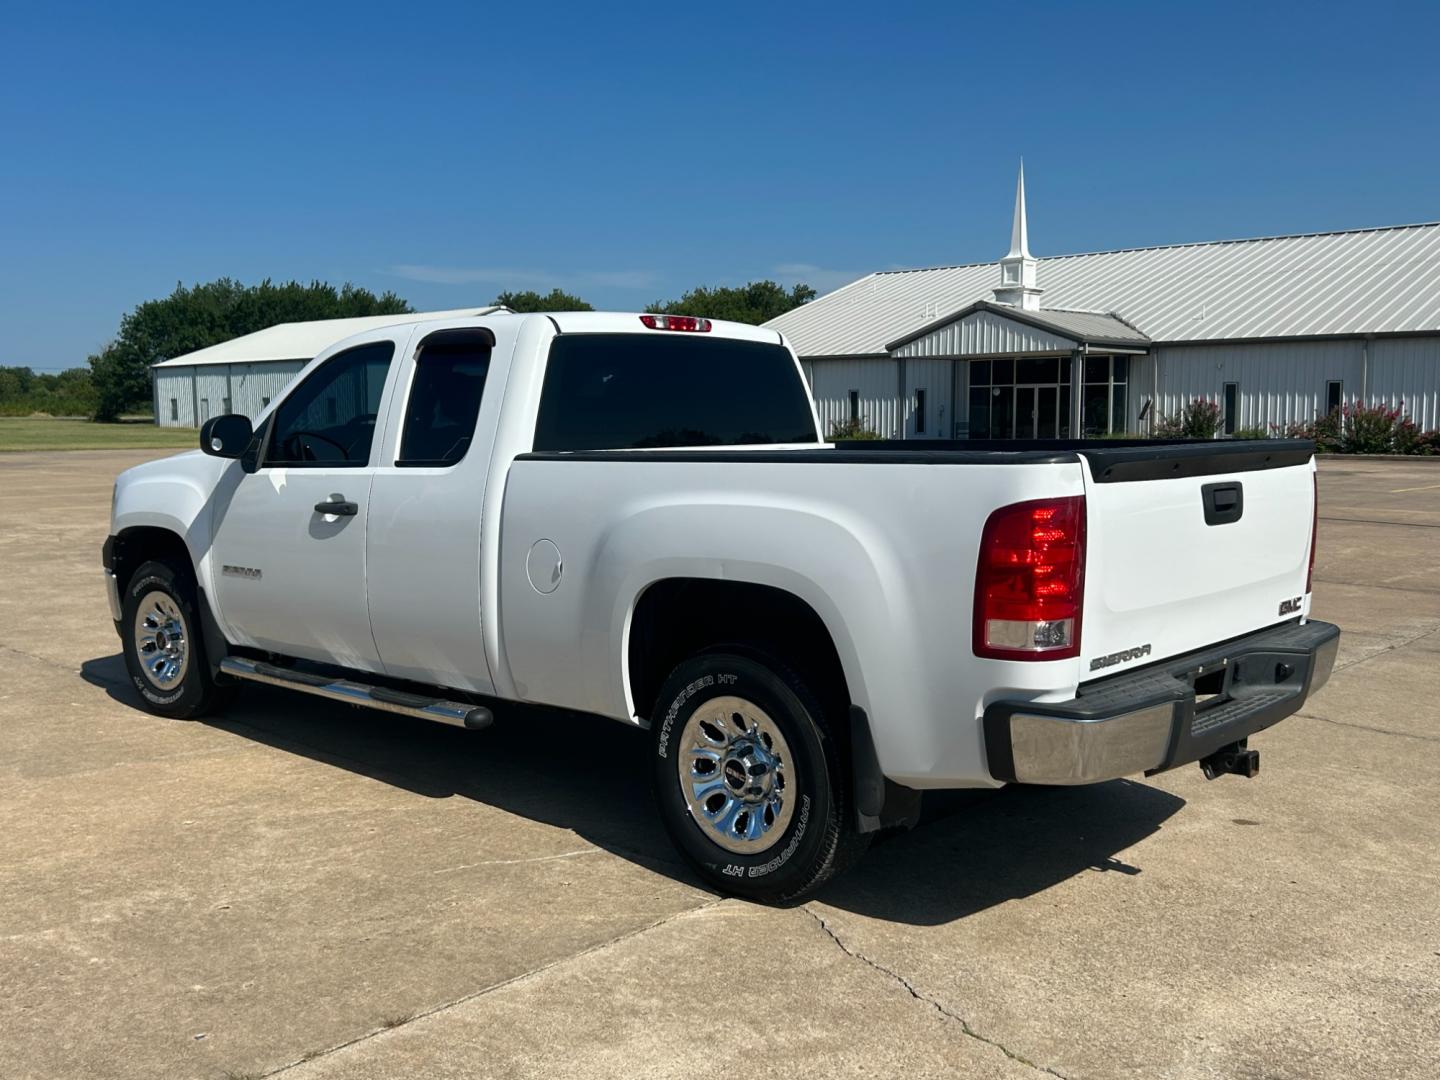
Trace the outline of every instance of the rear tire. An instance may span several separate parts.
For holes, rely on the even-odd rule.
[[[707,881],[723,892],[765,903],[792,902],[810,893],[862,855],[870,838],[856,833],[851,821],[848,774],[817,699],[800,678],[782,665],[725,653],[701,654],[680,664],[662,686],[652,720],[652,777],[662,820],[675,846]]]
[[[119,626],[125,662],[131,681],[149,712],[170,718],[189,719],[217,709],[234,688],[218,685],[212,676],[201,630],[196,589],[190,569],[157,560],[140,565],[127,583]]]

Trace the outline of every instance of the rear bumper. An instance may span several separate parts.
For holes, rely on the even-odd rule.
[[[1040,784],[1086,784],[1142,773],[1147,775],[1197,761],[1296,712],[1331,676],[1341,630],[1332,624],[1312,621],[1286,624],[1132,672],[1083,685],[1074,699],[1056,703],[997,701],[986,707],[983,724],[989,770],[996,780]],[[1205,701],[1197,701],[1196,680],[1201,680]]]

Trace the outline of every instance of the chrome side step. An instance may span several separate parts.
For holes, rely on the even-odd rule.
[[[475,730],[489,727],[493,721],[492,711],[485,707],[423,696],[347,680],[292,670],[263,662],[237,657],[225,657],[221,662],[219,671],[234,678],[279,686],[330,699]]]

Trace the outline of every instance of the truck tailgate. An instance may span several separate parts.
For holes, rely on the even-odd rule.
[[[1085,452],[1087,523],[1085,602],[1081,635],[1082,681],[1220,642],[1309,613],[1307,583],[1315,499],[1313,446],[1299,441],[1259,441],[1126,448]]]

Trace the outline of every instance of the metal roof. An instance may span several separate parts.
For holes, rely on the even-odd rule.
[[[1009,305],[981,300],[969,305],[959,311],[917,329],[885,346],[889,352],[979,312],[990,312],[1002,318],[1052,331],[1078,344],[1087,342],[1104,344],[1147,345],[1151,339],[1112,313],[1103,312],[1044,309],[1036,311],[1019,309]]]
[[[350,336],[367,330],[428,320],[490,314],[508,309],[493,306],[429,312],[321,320],[280,324],[154,364],[156,368],[282,360],[310,360],[334,344]]]
[[[1156,343],[1440,331],[1440,222],[1350,231],[1133,249],[1038,259],[1043,310],[1022,314],[1063,317],[1064,309],[1112,313]],[[998,262],[872,274],[765,323],[785,334],[801,356],[886,355],[888,345],[950,318],[978,300],[990,300],[999,281]]]

